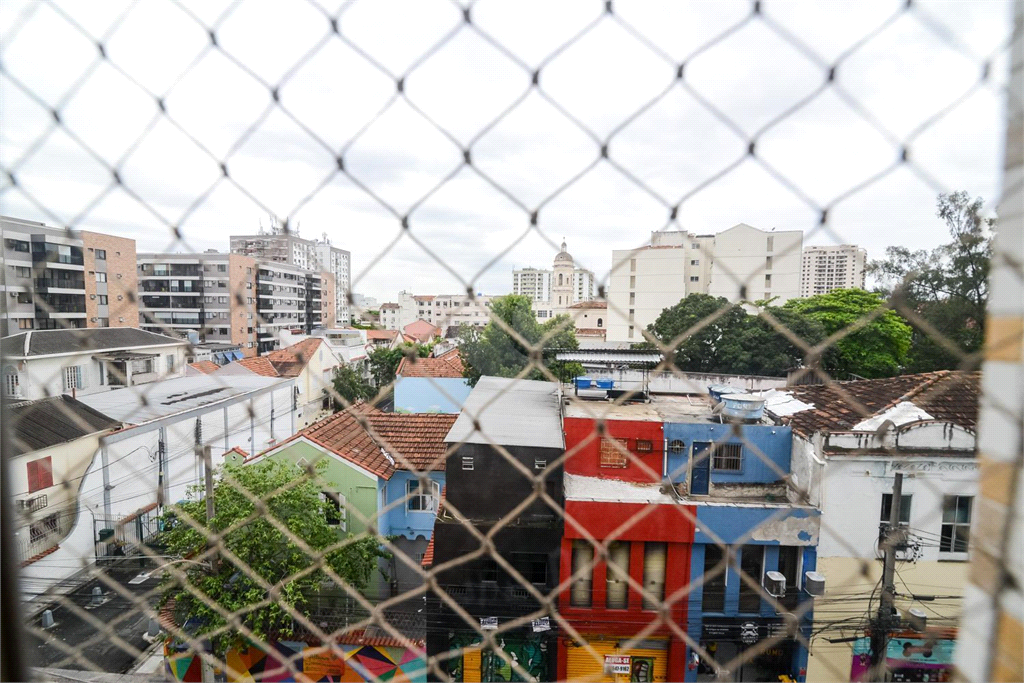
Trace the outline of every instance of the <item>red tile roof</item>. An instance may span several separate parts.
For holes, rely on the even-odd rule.
[[[258,375],[270,377],[297,377],[307,365],[315,352],[323,341],[321,338],[309,338],[283,349],[276,350],[263,356],[242,359],[235,362]]]
[[[573,304],[568,308],[575,309],[607,309],[607,301],[590,300],[592,301],[584,301]]]
[[[882,413],[901,402],[911,402],[938,420],[947,421],[973,431],[976,427],[980,386],[980,372],[946,371],[879,379],[839,382],[832,385],[811,385],[788,387],[783,390],[803,402],[813,404],[812,408],[795,413],[783,419],[798,433],[807,436],[817,431],[847,431],[866,418]]]
[[[394,340],[399,334],[397,330],[366,330],[367,340]]]
[[[434,534],[432,534],[425,551],[421,561],[421,565],[426,568],[432,567],[434,556]]]
[[[204,374],[211,374],[215,372],[219,369],[219,366],[211,361],[206,360],[204,361],[199,361],[189,364],[190,367]]]
[[[396,372],[396,376],[407,377],[453,378],[463,378],[463,364],[457,347],[437,357],[417,358],[402,357]]]
[[[396,469],[444,470],[446,453],[445,438],[458,416],[451,414],[435,414],[385,413],[369,405],[360,403],[315,423],[288,440],[304,437],[343,458],[385,479],[390,479]]]
[[[597,337],[606,338],[606,329],[602,328],[578,328],[574,333],[578,336]]]
[[[426,321],[422,320],[418,320],[404,327],[403,331],[406,335],[414,338],[421,343],[426,343],[437,337],[441,336],[443,330]]]

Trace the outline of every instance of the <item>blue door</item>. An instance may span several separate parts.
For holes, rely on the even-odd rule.
[[[694,442],[692,446],[691,459],[691,472],[690,495],[708,495],[710,482],[711,442]]]

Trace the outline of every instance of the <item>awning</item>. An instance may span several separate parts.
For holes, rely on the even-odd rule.
[[[662,360],[662,354],[655,352],[612,350],[593,350],[565,351],[559,351],[555,353],[556,360],[560,361],[599,364],[605,364],[626,365],[638,367],[652,367],[658,365]]]
[[[123,352],[113,352],[94,355],[93,359],[101,361],[123,362],[133,360],[138,360],[158,358],[158,354],[147,354],[135,352],[121,351]]]
[[[240,350],[234,350],[230,352],[230,353],[233,360],[240,360],[244,358],[244,353]]]
[[[213,353],[214,358],[214,362],[218,364],[224,364],[227,360],[224,353],[220,352]]]

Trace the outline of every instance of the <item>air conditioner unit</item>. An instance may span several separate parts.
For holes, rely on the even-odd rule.
[[[94,322],[94,323],[98,321],[98,318],[96,317],[92,317],[91,319],[90,317],[90,322]]]

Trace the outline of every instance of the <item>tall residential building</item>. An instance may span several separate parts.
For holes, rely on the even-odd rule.
[[[802,298],[830,292],[835,289],[859,288],[864,289],[866,284],[865,271],[867,256],[866,250],[855,245],[838,245],[834,246],[808,246],[803,249],[800,294]]]
[[[592,271],[576,266],[572,256],[567,250],[567,243],[563,241],[554,259],[552,269],[546,270],[531,268],[513,270],[513,293],[530,297],[536,317],[542,321],[560,314],[568,313],[568,308],[574,304],[592,300],[594,296],[595,279]]]
[[[490,319],[488,313],[493,296],[478,294],[471,298],[465,294],[431,295],[416,295],[404,290],[399,293],[399,303],[385,303],[380,306],[381,324],[387,330],[401,330],[418,320],[422,320],[444,330],[451,326],[467,325],[480,327],[485,326]]]
[[[18,218],[0,217],[3,249],[0,253],[0,290],[3,302],[0,306],[0,335],[12,334],[20,330],[73,328],[132,327],[137,324],[138,310],[136,302],[137,282],[135,276],[135,240],[100,233],[69,231]]]
[[[711,276],[711,263],[715,240],[715,235],[698,235],[684,231],[659,231],[652,233],[650,245],[637,249],[613,251],[608,291],[607,340],[614,342],[640,342],[644,340],[642,330],[655,321],[664,309],[673,306],[689,294],[708,292]]]
[[[230,252],[250,256],[262,262],[274,262],[291,264],[307,270],[328,272],[334,277],[335,307],[334,317],[342,326],[348,326],[351,318],[348,296],[351,280],[351,252],[332,246],[325,232],[321,240],[308,240],[298,236],[297,230],[287,232],[275,222],[267,232],[262,229],[258,235],[230,236]]]
[[[709,294],[726,298],[734,302],[774,299],[774,305],[780,305],[791,299],[800,297],[803,231],[764,231],[741,223],[716,235],[713,250],[713,262]]]
[[[299,330],[306,334],[325,325],[324,296],[321,274],[284,263],[258,260],[245,255],[209,252],[201,254],[139,254],[140,305],[139,326],[154,331],[182,334],[187,331],[199,331],[205,342],[223,342],[241,345],[246,355],[268,352],[279,347],[277,336],[281,329]]]

